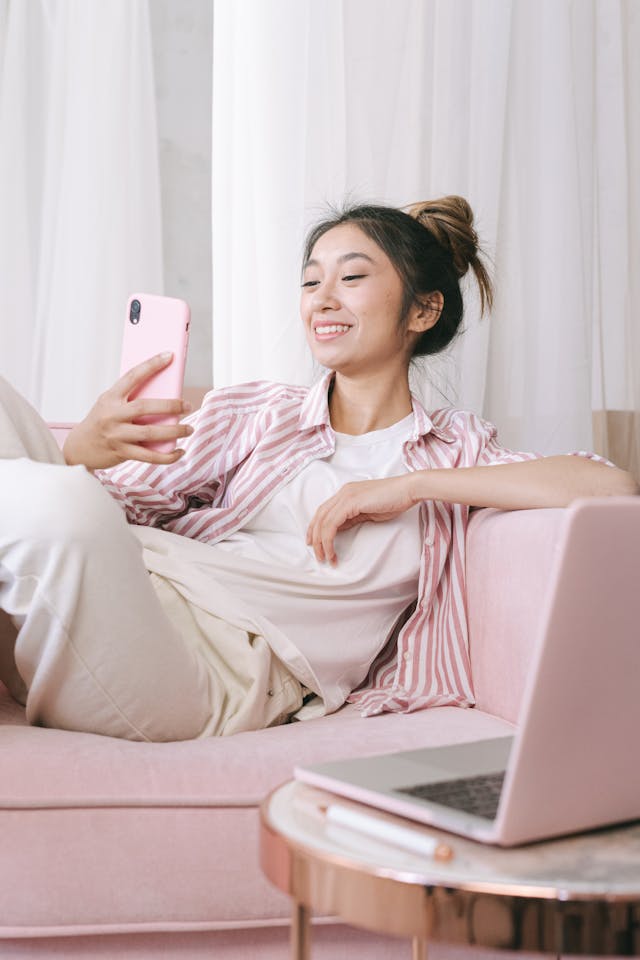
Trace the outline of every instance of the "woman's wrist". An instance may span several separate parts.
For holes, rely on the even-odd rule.
[[[429,492],[429,475],[431,471],[425,470],[418,470],[408,474],[408,486],[409,494],[412,504],[416,505],[428,499],[433,499]]]

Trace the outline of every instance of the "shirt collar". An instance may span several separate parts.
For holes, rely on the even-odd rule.
[[[434,424],[421,402],[416,395],[413,393],[411,394],[415,425],[415,433],[411,439],[416,440],[429,434],[432,434],[439,439],[449,443],[456,441],[453,433],[445,428],[438,425]]]
[[[335,375],[334,371],[328,371],[310,389],[302,405],[299,420],[299,428],[303,430],[325,425],[331,428],[328,401],[329,388]],[[416,440],[431,433],[445,442],[452,442],[456,439],[450,431],[434,424],[417,396],[412,393],[412,401],[415,429],[411,439]]]
[[[299,420],[299,429],[308,429],[322,425],[331,426],[330,422],[328,402],[328,393],[330,385],[335,375],[333,371],[327,371],[310,389],[302,405]]]

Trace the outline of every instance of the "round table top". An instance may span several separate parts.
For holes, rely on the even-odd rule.
[[[289,781],[274,791],[263,804],[262,815],[264,825],[285,839],[288,845],[321,859],[377,876],[428,887],[435,886],[488,894],[562,901],[578,900],[640,902],[640,822],[606,828],[591,832],[510,849],[499,848],[470,840],[354,803],[296,781]],[[326,822],[323,811],[330,802],[353,808],[387,821],[413,827],[417,834],[434,838],[452,849],[452,857],[444,862],[405,850]]]

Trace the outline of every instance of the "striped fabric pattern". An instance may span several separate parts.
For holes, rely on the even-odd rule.
[[[186,454],[174,465],[158,466],[129,461],[97,476],[133,524],[156,526],[212,544],[242,527],[276,492],[313,460],[332,455],[336,441],[329,421],[328,390],[333,374],[328,372],[312,389],[259,381],[209,392],[199,410],[188,418],[195,432],[182,442]],[[474,702],[470,673],[465,605],[465,543],[469,507],[427,500],[422,506],[424,538],[416,605],[372,665],[365,683],[349,696],[365,716],[388,711],[407,712],[437,705],[471,706]],[[413,401],[415,431],[404,446],[404,464],[409,471],[448,467],[463,467],[534,459],[534,454],[509,452],[498,443],[494,427],[471,413],[447,408],[428,415],[415,396]]]

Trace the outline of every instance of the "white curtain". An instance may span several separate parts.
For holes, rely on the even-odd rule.
[[[162,291],[162,248],[155,106],[147,0],[0,0],[0,370],[49,420],[74,420],[83,416],[95,398],[118,375],[121,332],[127,295],[134,290]]]
[[[372,200],[400,205],[453,192],[466,196],[475,210],[479,232],[494,262],[498,297],[492,316],[479,322],[474,291],[467,290],[467,332],[447,355],[422,370],[419,387],[430,407],[449,402],[474,409],[496,422],[506,444],[547,453],[593,447],[592,410],[640,411],[639,363],[640,163],[639,65],[640,8],[629,0],[322,0],[214,0],[213,119],[213,374],[215,386],[261,377],[306,383],[313,376],[298,318],[298,280],[303,233],[329,202]]]

